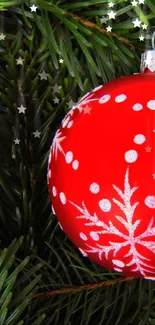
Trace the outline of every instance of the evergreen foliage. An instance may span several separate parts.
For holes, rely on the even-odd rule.
[[[60,0],[51,1],[37,0],[36,4],[31,1],[16,0],[0,1],[0,32],[5,34],[6,38],[0,41],[0,201],[0,244],[1,248],[0,257],[0,325],[90,325],[94,324],[101,325],[150,325],[155,324],[155,286],[153,281],[120,277],[118,273],[111,272],[83,257],[59,227],[56,216],[52,213],[47,185],[47,165],[50,146],[55,133],[65,115],[71,107],[76,102],[88,91],[98,85],[121,76],[139,72],[140,56],[145,48],[149,48],[155,21],[155,3],[151,0],[145,0],[145,6],[132,7],[131,1],[115,0],[116,21],[112,21],[112,32],[108,33],[100,20],[101,16],[106,16],[109,10],[107,0],[70,1]],[[145,45],[139,41],[139,28],[133,28],[133,21],[136,17],[149,26],[145,33]],[[26,106],[25,114],[20,114],[17,108],[21,105]],[[48,75],[47,80],[41,80],[40,75],[44,69]],[[33,133],[38,129],[41,133],[40,138],[35,138]],[[38,8],[35,12],[31,12],[30,8],[34,3]],[[19,56],[24,60],[22,65],[16,63]],[[17,138],[21,140],[18,145],[13,141]],[[57,104],[53,102],[56,97],[60,100]],[[63,63],[58,62],[60,58],[64,59]],[[57,91],[53,90],[57,83]]]

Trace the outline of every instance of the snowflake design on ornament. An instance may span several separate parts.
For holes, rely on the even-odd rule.
[[[119,236],[123,242],[117,242],[109,241],[109,246],[104,246],[96,243],[95,247],[86,244],[90,249],[85,252],[97,253],[100,260],[102,260],[102,256],[103,254],[107,260],[108,258],[109,251],[113,251],[114,258],[122,247],[130,246],[129,251],[124,257],[131,257],[131,262],[123,266],[132,266],[131,271],[134,272],[139,271],[143,276],[147,276],[146,273],[155,273],[155,271],[150,270],[155,268],[149,265],[147,261],[151,260],[141,255],[138,250],[136,243],[143,246],[155,254],[155,241],[147,241],[143,240],[148,237],[155,236],[155,227],[153,227],[154,217],[152,217],[149,223],[147,228],[144,232],[137,236],[134,235],[136,229],[141,222],[141,220],[137,220],[133,223],[133,218],[135,210],[139,203],[140,202],[136,202],[131,206],[131,198],[138,187],[130,188],[129,179],[129,168],[128,168],[125,175],[124,188],[124,194],[116,185],[112,185],[124,203],[121,202],[113,198],[113,202],[117,205],[124,214],[125,218],[117,215],[114,217],[128,230],[128,235],[126,235],[122,232],[116,228],[112,221],[107,224],[99,219],[96,213],[93,215],[90,214],[84,202],[82,202],[82,207],[81,207],[70,201],[71,204],[77,208],[77,210],[81,212],[81,215],[76,218],[88,220],[87,221],[84,226],[95,226],[95,230],[90,232],[90,236],[96,241],[99,241],[99,236],[104,234],[115,235]],[[96,226],[100,228],[96,231]],[[121,260],[120,263],[124,263]]]
[[[54,155],[56,160],[57,158],[58,151],[62,152],[64,154],[65,156],[65,154],[62,147],[60,143],[62,141],[66,138],[65,136],[61,136],[62,134],[63,133],[58,130],[55,135],[55,136],[53,140],[52,147],[52,151],[53,157]]]

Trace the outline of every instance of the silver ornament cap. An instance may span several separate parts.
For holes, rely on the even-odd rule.
[[[148,70],[149,68],[150,72],[155,72],[155,47],[154,43],[155,39],[155,32],[153,32],[152,39],[152,47],[153,49],[145,51],[146,52],[142,53],[141,58],[141,62],[140,69],[141,73],[144,73],[147,68]]]

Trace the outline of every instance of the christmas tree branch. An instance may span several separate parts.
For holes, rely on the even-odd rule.
[[[135,278],[133,277],[122,277],[114,280],[111,280],[97,283],[85,285],[72,287],[67,287],[60,289],[44,292],[39,292],[34,295],[34,298],[37,298],[43,296],[52,296],[58,294],[74,293],[73,294],[86,290],[96,289],[98,288],[105,287],[117,284],[118,283],[129,281],[133,280]]]

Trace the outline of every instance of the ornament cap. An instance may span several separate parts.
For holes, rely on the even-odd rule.
[[[150,72],[155,72],[155,50],[153,49],[151,50],[147,50],[146,52],[142,53],[141,58],[141,62],[140,69],[141,73],[144,73],[147,68],[148,70],[149,68]]]

